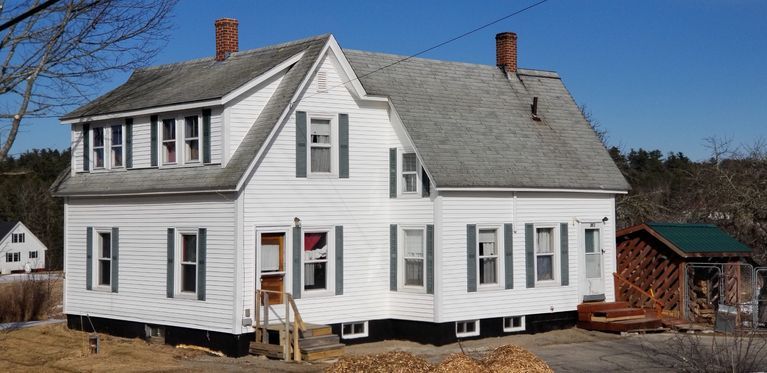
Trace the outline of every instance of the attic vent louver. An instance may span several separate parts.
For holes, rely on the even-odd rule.
[[[538,114],[538,97],[536,96],[534,97],[533,98],[533,102],[531,106],[531,115],[532,119],[536,121],[540,121],[541,119]]]
[[[317,92],[323,93],[327,92],[327,73],[324,71],[319,71],[317,74]]]

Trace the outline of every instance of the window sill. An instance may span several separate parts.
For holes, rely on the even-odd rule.
[[[92,288],[93,291],[108,293],[110,293],[112,292],[111,287],[111,285],[94,285]]]
[[[488,291],[493,291],[504,290],[500,283],[493,283],[491,284],[477,284],[477,289],[479,292]]]
[[[556,280],[552,280],[536,281],[535,283],[535,287],[560,287],[562,286],[560,282],[561,281],[554,279]]]
[[[396,292],[400,292],[414,294],[426,294],[426,290],[425,286],[400,285],[399,286]]]
[[[194,301],[198,300],[197,297],[197,293],[185,292],[178,292],[174,294],[174,298],[179,299],[190,300],[194,300]]]
[[[307,298],[319,298],[333,296],[335,295],[335,292],[327,289],[305,290],[305,288],[302,292],[302,297]]]
[[[338,175],[334,173],[313,173],[309,172],[307,175],[308,178],[325,179],[329,179],[338,178]]]
[[[341,339],[355,339],[368,337],[368,333],[359,333],[357,334],[352,334],[342,335]]]

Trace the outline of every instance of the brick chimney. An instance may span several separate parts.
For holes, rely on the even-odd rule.
[[[224,61],[230,54],[238,51],[238,22],[236,19],[228,18],[223,18],[215,20],[216,46],[216,54],[215,59],[218,61]]]
[[[517,73],[517,37],[516,33],[510,32],[504,32],[496,34],[496,62],[497,66],[503,68],[508,73]]]

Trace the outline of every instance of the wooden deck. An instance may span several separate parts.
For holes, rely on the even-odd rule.
[[[578,306],[578,327],[583,329],[607,332],[624,332],[657,330],[663,327],[662,320],[656,317],[653,312],[647,312],[645,309],[629,307],[628,302],[595,302],[591,303],[583,303]]]

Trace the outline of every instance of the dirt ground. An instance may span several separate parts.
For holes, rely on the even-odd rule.
[[[286,363],[255,356],[236,358],[218,357],[199,351],[181,349],[165,345],[152,345],[138,339],[126,339],[100,334],[100,353],[96,355],[88,354],[87,333],[70,330],[63,324],[38,326],[8,332],[0,334],[0,371],[31,370],[45,372],[63,371],[84,372],[141,372],[150,371],[173,372],[204,372],[208,371],[225,372],[265,371],[274,372],[319,372],[327,367],[328,363]],[[578,329],[569,329],[533,335],[520,335],[463,342],[439,347],[403,341],[388,341],[348,346],[346,355],[357,355],[381,353],[391,351],[406,351],[435,363],[462,349],[470,356],[479,356],[501,345],[514,344],[533,350],[544,346],[608,341],[622,337],[618,336],[583,331]]]

